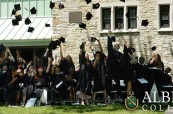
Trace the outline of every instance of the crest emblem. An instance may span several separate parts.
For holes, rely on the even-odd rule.
[[[135,92],[130,92],[130,96],[128,96],[125,100],[125,107],[129,110],[134,110],[138,107],[139,103],[138,99],[134,96],[133,97],[134,93]]]

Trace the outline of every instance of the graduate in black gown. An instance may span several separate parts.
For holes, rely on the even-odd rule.
[[[91,87],[92,71],[92,64],[90,58],[89,60],[89,56],[87,52],[86,54],[85,46],[86,42],[83,42],[80,47],[79,61],[80,65],[80,71],[79,82],[79,86],[81,93],[81,105],[84,105],[84,99],[87,105],[88,105],[88,96],[91,95]]]
[[[52,67],[51,76],[50,78],[51,86],[50,92],[51,96],[50,100],[51,104],[54,103],[54,98],[58,98],[58,100],[65,100],[67,93],[67,87],[65,83],[64,82],[64,76],[63,72],[60,72],[60,70],[59,66],[56,65]]]
[[[119,51],[120,45],[117,43],[114,44],[114,45],[111,43],[115,42],[115,38],[113,35],[112,37],[108,36],[108,44],[107,42],[108,48],[108,68],[109,66],[108,73],[108,94],[109,94],[111,90],[110,90],[112,85],[112,81],[113,79],[116,83],[117,91],[118,96],[121,96],[120,80],[120,79],[122,76],[123,60],[123,54]]]
[[[148,91],[148,84],[150,83],[142,83],[138,80],[141,79],[146,79],[144,80],[149,81],[149,74],[150,76],[149,70],[146,64],[144,64],[145,60],[143,57],[140,57],[137,64],[135,64],[134,71],[135,69],[135,73],[134,88],[135,94],[138,99],[143,99],[144,95],[145,95],[145,91]]]
[[[164,64],[161,59],[161,56],[159,54],[153,53],[153,55],[151,59],[150,59],[148,64],[150,71],[149,85],[149,89],[151,90],[154,83],[156,84],[157,89],[159,93],[159,95],[161,95],[161,91],[162,87],[161,83],[162,79],[162,76],[164,72]]]
[[[125,39],[124,52],[124,69],[123,69],[125,81],[127,86],[127,96],[129,96],[129,92],[133,91],[132,90],[132,82],[134,78],[134,64],[138,63],[137,62],[137,61],[134,56],[135,49],[129,46],[126,40]]]
[[[68,75],[69,73],[70,68],[73,67],[75,70],[75,66],[71,56],[69,55],[68,54],[65,58],[63,55],[63,49],[62,51],[63,46],[61,42],[60,47],[60,59],[61,57],[60,64],[59,64],[61,71],[65,74],[63,75]]]
[[[105,57],[106,57],[104,53],[103,54],[103,49],[101,44],[99,40],[97,38],[97,42],[99,43],[100,50],[102,51],[97,51],[95,54],[95,59],[93,61],[93,72],[94,82],[93,97],[93,103],[95,103],[95,99],[96,99],[97,92],[102,91],[103,91],[104,99],[105,103],[107,102],[106,87],[105,88],[106,84],[105,73],[106,73],[105,62]]]
[[[172,77],[168,74],[171,72],[171,68],[169,67],[167,67],[164,72],[162,79],[162,85],[172,85],[173,84],[172,79]]]

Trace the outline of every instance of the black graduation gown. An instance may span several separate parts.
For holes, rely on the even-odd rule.
[[[108,63],[109,69],[108,74],[110,75],[114,75],[114,78],[118,78],[118,80],[121,76],[123,63],[123,54],[122,53],[118,51],[113,49],[112,42],[111,38],[108,37]]]
[[[137,63],[134,68],[135,72],[135,79],[133,84],[134,88],[134,90],[135,94],[138,99],[143,99],[146,91],[149,91],[149,83],[143,83],[143,84],[138,81],[138,79],[143,78],[147,80],[148,82],[149,78],[149,70],[147,66],[146,65],[142,65],[138,63]]]
[[[149,70],[147,66],[148,65],[142,65],[138,63],[134,66],[135,74],[135,79],[144,78],[147,80],[149,80]]]
[[[134,65],[130,63],[131,59],[128,53],[128,49],[125,45],[124,47],[124,66],[123,70],[124,74],[124,78],[126,82],[131,81],[134,79]]]
[[[85,53],[83,50],[81,55],[79,55],[80,67],[79,82],[79,90],[83,93],[87,94],[87,95],[91,94],[91,86],[92,72],[92,64],[90,60],[86,60],[85,57]]]
[[[70,63],[65,59],[63,61],[62,59],[60,63],[60,67],[61,71],[65,74],[63,75],[68,75],[69,73],[69,71],[71,67],[75,68],[74,64]]]
[[[93,92],[103,91],[105,88],[106,81],[105,77],[106,69],[104,60],[105,56],[106,55],[102,54],[99,61],[98,62],[96,66],[97,67],[93,69],[94,84],[94,87]],[[95,61],[94,59],[93,62]]]
[[[60,82],[64,80],[64,75],[60,73],[58,74],[53,74],[50,79],[52,83],[51,86],[51,88],[56,88],[56,85],[60,83]]]

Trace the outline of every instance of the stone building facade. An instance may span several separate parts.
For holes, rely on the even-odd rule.
[[[115,39],[121,43],[121,52],[123,49],[123,43],[124,39],[128,40],[131,45],[136,49],[136,55],[140,57],[140,56],[144,56],[148,61],[152,55],[151,46],[157,46],[157,51],[161,56],[164,63],[166,67],[168,66],[173,69],[173,46],[172,48],[173,42],[173,0],[125,0],[125,2],[118,0],[92,0],[92,2],[88,4],[83,0],[55,0],[54,2],[57,4],[61,3],[65,5],[65,8],[61,10],[57,6],[53,10],[52,14],[53,26],[53,38],[57,38],[61,36],[66,37],[66,43],[64,43],[64,55],[70,54],[73,58],[73,59],[77,65],[78,61],[79,47],[83,40],[87,41],[88,40],[88,36],[93,37],[100,39],[104,49],[104,52],[107,53],[107,41],[108,31],[111,30],[112,34],[117,38]],[[77,11],[82,11],[82,22],[88,25],[86,30],[79,28],[79,24],[75,23],[69,23],[69,12],[74,12]],[[86,20],[85,16],[87,12],[91,12],[94,16],[90,20]],[[97,3],[99,1],[100,5],[99,9],[92,9],[92,4]],[[148,26],[141,26],[141,21],[147,19],[149,23]],[[91,43],[88,41],[86,50],[91,54],[91,58],[94,58],[89,47]],[[59,49],[54,53],[58,54]],[[125,14],[129,14],[128,16]]]

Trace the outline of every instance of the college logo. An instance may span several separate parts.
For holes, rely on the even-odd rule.
[[[134,93],[135,92],[130,92],[129,96],[130,94],[130,96],[125,99],[125,107],[129,110],[134,110],[138,107],[139,103],[138,99],[134,96],[133,97]]]

